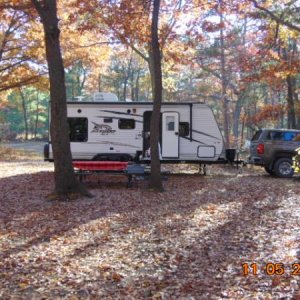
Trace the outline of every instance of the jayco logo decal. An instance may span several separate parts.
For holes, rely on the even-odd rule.
[[[102,124],[99,124],[92,122],[94,125],[94,127],[92,131],[90,132],[93,133],[100,133],[102,135],[106,135],[113,134],[117,131],[115,130],[113,130],[111,126]]]

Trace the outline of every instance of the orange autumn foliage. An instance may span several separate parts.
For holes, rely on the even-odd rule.
[[[254,115],[253,116],[249,116],[245,115],[245,119],[246,123],[251,124],[259,125],[264,122],[267,121],[275,121],[279,120],[281,116],[285,113],[287,108],[286,105],[282,104],[277,104],[275,105],[269,104],[263,106],[261,110]]]

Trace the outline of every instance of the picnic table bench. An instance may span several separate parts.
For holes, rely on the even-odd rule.
[[[138,176],[148,176],[150,173],[146,166],[130,162],[108,161],[73,161],[73,166],[75,174],[79,176],[79,180],[82,182],[87,175],[97,174],[116,175],[122,175],[127,177],[127,187],[132,187],[133,180]]]

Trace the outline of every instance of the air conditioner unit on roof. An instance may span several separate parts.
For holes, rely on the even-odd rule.
[[[118,102],[118,98],[115,94],[111,93],[97,92],[98,93],[94,93],[92,99],[96,102]]]

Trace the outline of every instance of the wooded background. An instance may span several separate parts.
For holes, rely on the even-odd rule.
[[[212,107],[228,146],[240,147],[246,138],[250,138],[257,128],[269,126],[273,127],[300,128],[299,99],[299,18],[300,2],[293,0],[266,1],[242,0],[238,1],[169,0],[161,2],[160,15],[159,35],[162,58],[163,84],[163,101],[203,101]],[[66,75],[66,86],[68,99],[77,99],[98,91],[115,93],[122,102],[128,99],[135,101],[152,101],[150,71],[149,46],[151,15],[148,1],[134,0],[102,1],[92,0],[86,1],[62,0],[57,1],[62,50]],[[26,139],[48,137],[48,116],[49,92],[48,73],[44,50],[44,38],[42,26],[38,16],[33,11],[31,1],[12,1],[0,0],[0,124],[1,138],[9,139],[19,137]]]

